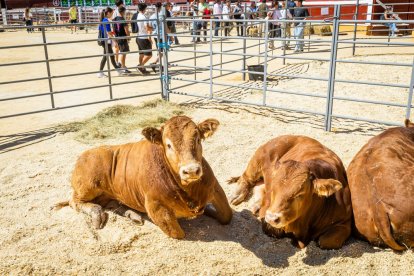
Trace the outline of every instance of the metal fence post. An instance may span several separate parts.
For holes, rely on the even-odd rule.
[[[243,24],[243,31],[242,36],[244,36],[243,43],[243,52],[242,69],[243,71],[242,78],[244,82],[246,79],[246,71],[245,73],[246,67],[246,45],[247,27],[247,21],[244,21]],[[244,20],[247,20],[247,14],[246,3],[244,3]]]
[[[49,89],[51,100],[51,104],[52,108],[56,108],[55,107],[53,92],[52,80],[51,78],[50,65],[48,55],[47,43],[46,40],[45,29],[46,28],[42,27],[42,37],[44,46],[44,50],[46,65],[48,77]]]
[[[411,110],[413,94],[414,84],[414,59],[413,57],[412,70],[410,83],[409,92],[407,105],[406,114],[406,118],[409,119],[411,114]]]
[[[197,43],[198,37],[195,37],[197,34],[196,30],[193,30],[193,36],[194,40],[193,44],[194,56],[194,80],[198,79],[197,78],[197,67],[196,69],[197,63],[197,52],[196,54],[197,48]],[[197,26],[197,22],[195,22],[195,25],[193,22],[193,28],[198,28]],[[193,19],[196,20],[196,18]]]
[[[105,36],[107,36],[104,41],[105,51],[104,55],[107,57],[107,63],[108,81],[109,85],[110,99],[113,99],[112,85],[111,72],[110,61],[108,60],[112,57],[109,55],[108,46],[109,48],[108,41],[108,35]],[[104,33],[107,34],[106,29],[106,23],[105,25],[101,25],[103,26],[105,31]]]
[[[356,42],[355,44],[356,40],[357,28],[357,22],[354,23],[353,41],[354,42],[353,45],[352,55],[354,56],[355,55],[356,47]],[[358,20],[359,10],[359,0],[357,0],[356,4],[356,8],[354,16],[354,20]]]
[[[210,43],[209,41],[210,45],[210,94],[209,99],[212,99],[213,97],[213,60],[213,42],[212,44],[213,38],[213,27],[212,29],[213,24],[213,20],[214,19],[210,18]]]
[[[268,33],[268,29],[269,25],[267,20],[265,20],[265,37],[264,56],[264,64],[263,87],[263,106],[267,105],[266,104],[266,100],[267,82],[267,70],[268,52],[268,40],[269,38]],[[259,55],[260,57],[260,53],[259,51]]]
[[[340,13],[340,5],[335,5],[334,9],[333,26],[333,32],[331,48],[329,75],[328,85],[327,100],[325,119],[325,131],[331,131],[332,115],[333,106],[334,88],[335,84],[336,64],[337,55],[338,47],[339,23]]]
[[[163,98],[167,101],[169,101],[169,82],[168,61],[168,49],[169,45],[168,40],[169,39],[165,30],[167,30],[166,14],[166,8],[164,5],[163,10],[164,17],[162,21],[163,27],[163,46],[162,50],[163,56],[163,67],[160,68],[163,69],[162,79],[163,81]]]
[[[158,29],[157,34],[157,43],[159,44],[157,48],[157,52],[159,59],[159,73],[161,85],[161,93],[162,99],[165,99],[164,94],[164,82],[162,77],[163,75],[163,65],[162,67],[163,62],[163,58],[161,58],[162,54],[162,50],[160,45],[162,38],[161,40],[160,31],[159,33],[160,27],[159,29],[160,24],[163,24],[163,22],[161,22],[159,16],[159,12],[156,11],[156,17]]]
[[[227,28],[224,21],[223,20],[220,26],[220,76],[222,76],[222,65],[223,61],[222,57],[223,47],[223,25],[224,23],[224,28]]]

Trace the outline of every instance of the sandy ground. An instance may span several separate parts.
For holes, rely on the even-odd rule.
[[[51,205],[70,196],[69,180],[74,163],[81,152],[93,146],[103,144],[117,144],[141,140],[140,129],[116,139],[85,144],[76,141],[73,134],[60,134],[52,127],[57,123],[87,117],[103,109],[104,104],[0,120],[0,186],[0,274],[75,274],[208,275],[224,274],[259,275],[349,274],[360,275],[414,275],[414,255],[411,250],[401,254],[384,249],[375,248],[366,243],[351,238],[341,250],[322,251],[312,242],[304,251],[293,247],[288,239],[276,240],[263,234],[259,223],[247,210],[247,203],[234,208],[234,217],[230,225],[222,226],[208,217],[179,221],[187,235],[183,241],[170,239],[148,220],[140,227],[126,219],[110,213],[108,222],[104,229],[98,231],[92,230],[85,216],[67,208],[57,211],[49,211]],[[384,126],[347,120],[334,120],[335,132],[323,132],[323,117],[299,113],[285,112],[257,107],[198,101],[186,96],[172,96],[173,101],[190,103],[191,109],[186,113],[197,121],[212,117],[220,120],[221,126],[216,134],[204,143],[204,153],[226,193],[230,194],[232,187],[225,184],[225,180],[241,173],[257,147],[271,138],[285,134],[303,134],[317,139],[337,153],[347,166],[355,154],[368,139],[383,130]],[[342,70],[338,78],[377,81],[406,84],[411,72],[401,67],[386,69],[351,66]],[[340,89],[336,95],[369,97],[385,101],[406,102],[408,89],[396,91],[381,87],[374,89]],[[327,76],[327,64],[295,62],[283,67],[279,59],[269,65],[271,71],[283,70],[297,74]],[[391,121],[402,121],[404,108],[395,111],[391,108],[371,105],[367,107],[343,106],[338,103],[338,112],[354,112],[358,115],[378,114]],[[370,60],[380,60],[412,63],[412,49],[364,49],[357,50],[359,55],[371,53]],[[1,102],[0,109],[3,115],[40,108],[51,104],[47,96],[44,102],[32,99],[16,102]],[[275,88],[298,90],[326,94],[326,87],[290,80],[278,79],[268,83]],[[261,94],[250,89],[228,90],[215,86],[214,91],[218,96],[233,99],[262,101]],[[47,89],[47,83],[11,85],[1,91],[1,98],[28,93],[40,93]],[[95,70],[99,59],[92,59],[84,62],[72,61],[55,68],[62,73]],[[9,69],[7,75],[4,67],[0,67],[0,82],[44,74],[34,69],[20,68]],[[152,91],[159,92],[159,80],[121,87],[116,93],[127,95]],[[106,81],[90,75],[64,81],[56,80],[56,89],[97,84]],[[100,92],[93,90],[60,98],[59,106],[96,100]],[[63,46],[52,55],[96,54],[96,45],[83,46],[76,44]],[[0,63],[43,58],[41,49],[28,54],[20,49],[10,55],[0,55]],[[283,99],[278,104],[294,104],[307,108],[324,108],[323,104],[302,99]],[[0,34],[3,46],[30,40],[22,31],[18,36],[8,33]],[[193,93],[210,93],[206,84],[184,88]],[[220,81],[244,84],[239,75],[224,76]],[[71,39],[70,34],[52,33],[47,34],[56,39]],[[181,72],[184,78],[192,79],[193,73]],[[135,104],[147,98],[121,102]],[[308,55],[325,57],[326,53],[309,53]],[[208,77],[208,72],[199,72],[198,78]],[[132,77],[116,77],[116,81],[123,81]],[[95,34],[80,34],[76,37],[91,37]],[[349,56],[349,48],[339,55]],[[200,63],[209,61],[205,58],[196,60]],[[240,68],[233,63],[226,68]],[[373,72],[360,77],[367,69]],[[224,47],[230,48],[235,46],[228,43]],[[178,53],[178,57],[192,54]],[[269,102],[276,101],[269,95]],[[177,80],[172,86],[180,86]]]

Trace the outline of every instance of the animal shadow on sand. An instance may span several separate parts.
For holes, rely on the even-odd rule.
[[[267,236],[263,233],[261,223],[249,210],[245,210],[233,212],[233,219],[229,225],[221,225],[213,219],[206,216],[202,216],[193,220],[179,220],[181,225],[186,234],[185,240],[210,242],[219,241],[229,241],[240,244],[244,248],[255,254],[262,262],[266,266],[277,268],[284,268],[289,266],[289,258],[298,253],[304,253],[305,255],[302,260],[304,264],[311,266],[318,266],[326,264],[330,259],[339,258],[357,258],[367,253],[374,253],[378,251],[367,243],[350,238],[340,250],[324,250],[318,247],[316,243],[312,241],[305,249],[300,249],[293,245],[291,240],[288,238],[279,239]]]

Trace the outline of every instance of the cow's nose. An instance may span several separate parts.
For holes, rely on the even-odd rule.
[[[183,166],[180,169],[180,174],[181,178],[185,180],[190,179],[197,179],[201,177],[202,171],[201,167],[199,164],[195,163],[193,164],[191,164]]]
[[[281,220],[282,214],[280,213],[274,213],[267,211],[265,215],[265,221],[270,224],[279,224]]]

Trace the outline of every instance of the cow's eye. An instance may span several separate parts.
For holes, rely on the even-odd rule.
[[[171,149],[172,148],[171,144],[167,144],[168,149]]]

